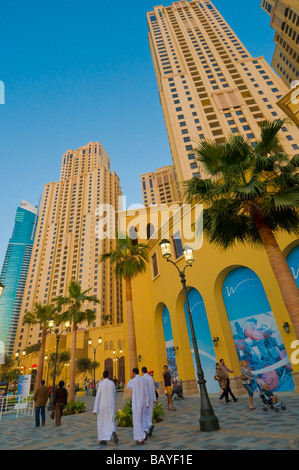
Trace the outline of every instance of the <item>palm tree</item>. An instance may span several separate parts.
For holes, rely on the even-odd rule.
[[[78,327],[81,323],[86,322],[90,325],[96,319],[96,313],[85,305],[86,303],[100,303],[96,296],[88,295],[90,289],[82,291],[80,284],[73,280],[69,285],[68,289],[69,297],[59,296],[54,299],[60,312],[65,306],[66,308],[59,316],[59,323],[70,321],[73,325],[73,331],[71,355],[70,376],[70,384],[68,401],[75,401],[75,378],[76,356],[76,351],[77,333]]]
[[[146,263],[148,260],[148,247],[144,244],[133,241],[126,235],[125,239],[117,237],[116,248],[109,253],[102,254],[100,258],[100,262],[110,261],[110,264],[114,266],[115,274],[117,278],[125,280],[126,288],[127,325],[128,331],[129,358],[130,370],[138,366],[135,328],[133,307],[132,298],[132,287],[131,282],[133,278],[146,271]]]
[[[49,358],[48,365],[50,369],[51,366],[52,370],[50,374],[53,380],[54,375],[55,361],[56,363],[56,368],[55,373],[56,377],[59,377],[63,369],[65,363],[69,362],[71,358],[70,352],[68,351],[61,351],[58,355],[57,359],[56,356],[56,352],[52,353]]]
[[[87,376],[88,371],[90,374],[93,370],[93,364],[94,366],[93,360],[92,362],[90,358],[80,358],[76,360],[76,365],[78,372],[83,373]]]
[[[35,390],[39,386],[43,376],[43,368],[45,351],[46,339],[49,328],[49,321],[55,317],[56,313],[56,308],[51,304],[43,304],[40,302],[35,302],[35,309],[32,313],[28,311],[25,315],[23,319],[23,323],[28,325],[32,325],[39,324],[42,328],[42,334],[41,341],[39,349],[39,354],[37,370]]]
[[[299,172],[299,155],[289,158],[280,144],[278,134],[286,120],[272,122],[265,121],[261,127],[261,134],[258,142],[254,147],[242,136],[232,136],[224,143],[220,144],[204,140],[200,142],[198,148],[194,150],[198,159],[211,178],[207,179],[194,178],[184,183],[187,201],[204,203],[204,232],[209,242],[223,249],[227,249],[238,243],[248,243],[254,246],[264,246],[277,281],[287,310],[292,321],[297,338],[299,339],[299,291],[285,258],[282,253],[276,240],[276,234],[281,231],[297,235],[299,231]]]

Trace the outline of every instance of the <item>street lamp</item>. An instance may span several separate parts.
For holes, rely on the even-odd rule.
[[[68,363],[66,363],[64,364],[65,368],[65,385],[67,381],[67,366],[68,368],[70,364]]]
[[[97,348],[101,345],[102,341],[102,339],[100,336],[98,339],[98,343],[96,347],[95,348],[92,344],[92,340],[90,338],[88,341],[89,346],[93,348],[94,352],[94,384],[92,392],[92,396],[96,396],[96,383],[95,379],[96,363],[96,352]]]
[[[116,352],[114,348],[113,353],[114,356],[113,361],[115,364],[115,377],[118,381],[118,377],[116,376],[119,376],[119,370],[117,368],[117,364],[119,364],[118,362],[121,356],[116,356]],[[120,349],[119,352],[119,354],[122,354],[123,353],[122,349]]]
[[[199,421],[200,425],[200,430],[204,432],[209,432],[216,431],[220,428],[218,419],[214,413],[206,388],[206,382],[201,364],[195,333],[186,285],[186,280],[185,271],[187,267],[192,267],[193,261],[194,263],[193,250],[189,247],[185,247],[184,252],[185,259],[187,263],[183,270],[180,270],[176,263],[171,260],[171,245],[169,240],[163,239],[160,244],[163,257],[169,262],[177,268],[183,288],[186,304],[189,322],[191,331],[192,341],[196,361],[198,382],[200,388],[201,410],[201,416]]]
[[[21,359],[20,355],[19,352],[15,353],[15,359],[17,362],[17,366],[19,371],[20,366],[20,364],[22,357]],[[15,379],[14,388],[14,394],[16,394],[16,381]],[[22,354],[23,359],[26,353],[25,349],[24,351],[23,349]]]
[[[70,326],[70,322],[69,321],[65,322],[65,329],[60,332],[58,331],[60,330],[51,330],[54,326],[54,320],[50,319],[48,323],[50,329],[50,333],[54,333],[56,336],[56,349],[54,365],[53,377],[53,381],[51,397],[48,408],[49,412],[53,410],[53,406],[54,396],[55,386],[56,370],[58,355],[58,349],[60,338],[62,334],[62,333],[67,332]]]
[[[49,364],[48,360],[49,358],[47,352],[44,358],[46,362],[47,360],[47,374],[46,385],[48,388],[48,384],[49,368]]]

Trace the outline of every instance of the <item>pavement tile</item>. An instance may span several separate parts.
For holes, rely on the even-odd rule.
[[[164,420],[156,424],[153,436],[141,447],[136,445],[133,439],[133,428],[118,428],[119,444],[110,443],[104,447],[98,445],[97,439],[96,418],[92,415],[94,397],[83,397],[79,399],[86,402],[86,412],[79,415],[62,417],[62,426],[57,428],[47,412],[46,427],[34,428],[34,417],[19,417],[15,419],[11,416],[3,418],[0,422],[0,450],[97,450],[113,453],[119,451],[145,452],[175,450],[180,451],[213,450],[274,450],[299,449],[299,396],[292,394],[285,394],[284,400],[288,410],[276,413],[271,410],[264,412],[261,401],[256,397],[255,404],[257,410],[253,412],[248,409],[248,397],[242,395],[236,404],[226,405],[219,404],[217,396],[210,396],[214,411],[220,422],[220,430],[212,433],[202,433],[199,428],[200,410],[199,396],[187,396],[182,400],[176,402],[177,412],[165,412]],[[117,393],[117,409],[122,409],[124,405],[122,393]],[[160,400],[166,408],[166,400],[161,396]]]

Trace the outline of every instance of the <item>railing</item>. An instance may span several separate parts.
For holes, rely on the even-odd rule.
[[[0,397],[0,421],[4,417],[16,415],[15,416],[16,419],[20,416],[33,416],[34,404],[33,395],[7,395],[9,396]]]

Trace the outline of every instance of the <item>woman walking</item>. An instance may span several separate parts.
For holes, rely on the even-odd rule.
[[[63,385],[65,385],[63,381],[59,381],[59,387],[55,392],[54,400],[53,404],[55,409],[56,421],[56,426],[60,426],[61,425],[61,421],[62,413],[64,408],[67,404],[67,392]]]
[[[249,397],[249,405],[251,410],[255,410],[256,409],[253,405],[253,386],[254,376],[251,372],[247,367],[247,363],[243,360],[240,364],[241,368],[241,380],[244,387],[248,393]]]
[[[165,365],[164,368],[163,374],[165,388],[167,395],[167,410],[170,410],[170,404],[172,407],[173,411],[176,411],[176,409],[173,403],[172,396],[173,389],[172,384],[176,385],[175,384],[174,378],[173,380],[169,367],[168,369],[168,365]]]

